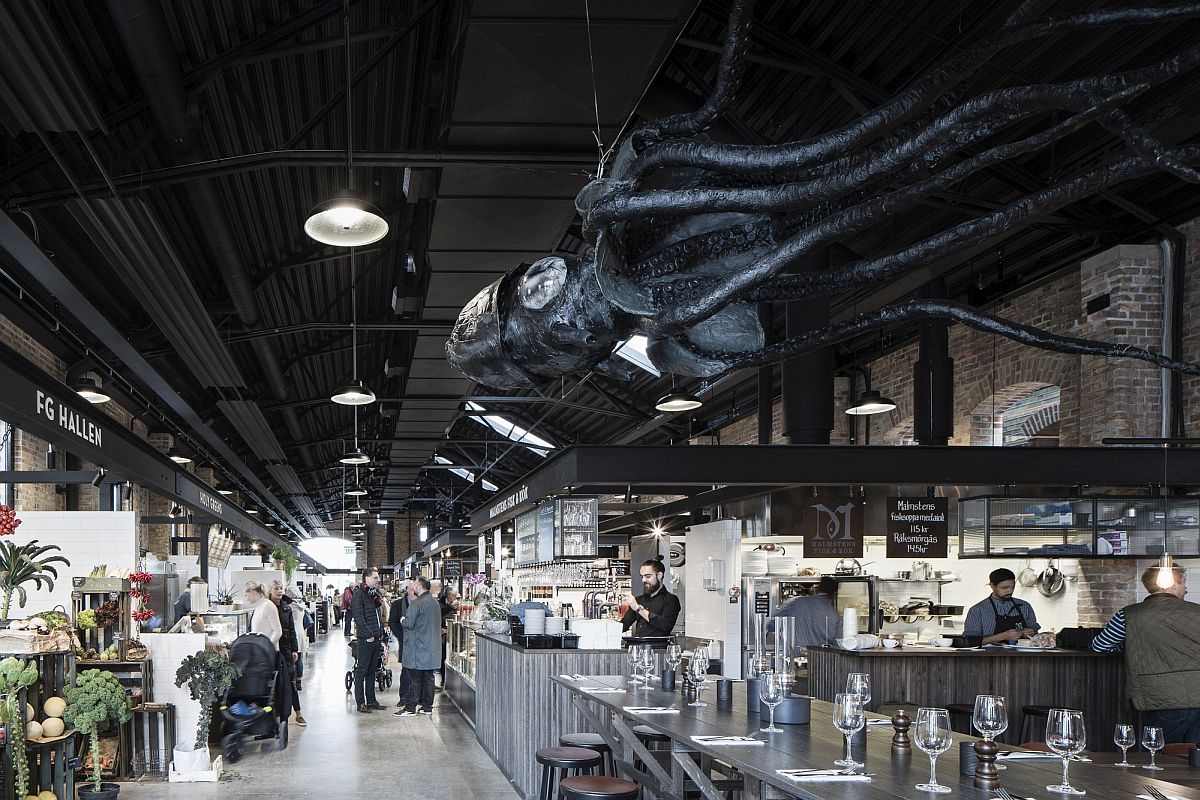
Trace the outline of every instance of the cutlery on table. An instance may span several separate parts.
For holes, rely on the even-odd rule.
[[[1155,787],[1146,783],[1144,787],[1152,798],[1155,800],[1173,800]]]

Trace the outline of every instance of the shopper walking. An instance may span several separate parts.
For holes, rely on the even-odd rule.
[[[357,709],[360,713],[368,713],[373,710],[386,710],[376,699],[374,677],[379,668],[382,649],[383,622],[380,610],[381,600],[378,588],[380,580],[378,570],[373,567],[366,567],[362,573],[362,583],[353,589],[350,606],[350,610],[357,637],[355,645],[357,658],[354,673],[354,690]]]
[[[348,585],[343,592],[341,605],[343,614],[344,636],[350,639],[352,632],[353,620],[353,616],[351,612],[351,605],[354,588]]]
[[[274,605],[267,598],[268,590],[259,581],[248,581],[244,589],[244,596],[246,601],[254,610],[251,620],[250,632],[260,634],[269,638],[278,653],[283,632],[278,612]]]
[[[296,712],[298,725],[306,725],[301,712],[299,696],[296,690],[296,673],[295,666],[299,656],[299,645],[294,623],[290,610],[283,608],[284,591],[282,583],[277,580],[272,583],[269,598],[277,613],[281,629],[281,636],[279,644],[280,659],[278,681],[278,693],[281,712],[280,716],[284,719],[290,718],[292,711]]]
[[[396,597],[392,602],[389,611],[389,621],[388,626],[396,641],[397,662],[401,667],[401,672],[399,688],[399,698],[396,705],[400,707],[404,706],[407,691],[403,667],[403,653],[404,631],[401,621],[409,607],[409,589],[412,582],[406,579],[396,583]]]
[[[439,655],[441,648],[441,615],[440,606],[436,598],[430,594],[430,581],[423,576],[418,576],[410,585],[410,600],[408,609],[401,621],[404,637],[402,684],[404,708],[393,715],[404,717],[414,716],[418,713],[431,715],[434,691],[434,674],[439,666]]]

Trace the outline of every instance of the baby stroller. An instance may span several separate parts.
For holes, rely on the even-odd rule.
[[[385,638],[382,643],[380,662],[380,666],[374,678],[379,691],[383,691],[393,685],[393,671],[386,666],[390,657],[389,643]],[[345,679],[346,693],[353,692],[354,678],[354,673],[357,667],[358,653],[356,640],[351,640],[348,644],[355,659],[351,669],[346,672]]]
[[[241,676],[234,681],[220,708],[226,732],[221,741],[222,753],[227,762],[234,763],[242,757],[245,737],[252,737],[257,740],[274,739],[279,750],[286,749],[288,737],[286,723],[281,724],[276,711],[276,688],[278,672],[278,655],[269,639],[259,634],[243,634],[229,646],[229,660],[241,669]]]

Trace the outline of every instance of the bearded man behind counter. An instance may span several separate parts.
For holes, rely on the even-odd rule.
[[[629,607],[622,620],[623,629],[627,630],[632,626],[632,636],[670,636],[681,611],[679,598],[664,588],[665,567],[661,556],[644,562],[640,568],[640,576],[644,593],[638,596],[625,595],[621,601]]]

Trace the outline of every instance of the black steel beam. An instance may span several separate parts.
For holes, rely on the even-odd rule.
[[[352,327],[350,323],[331,322],[324,323],[308,322],[307,323],[231,333],[223,337],[229,343],[243,342],[257,339],[306,334],[322,331],[350,331]],[[360,323],[356,326],[359,331],[417,331],[449,333],[454,324],[454,320],[431,320],[414,322]]]
[[[0,471],[0,484],[81,484],[90,483],[96,475],[96,470],[66,470],[64,471]],[[113,473],[107,473],[100,483],[111,484],[124,482],[124,478]]]
[[[686,498],[657,505],[617,517],[602,519],[599,525],[599,533],[609,533],[649,523],[657,523],[668,517],[689,513],[693,510],[750,498],[766,494],[778,487],[768,486],[727,486],[696,494]]]

